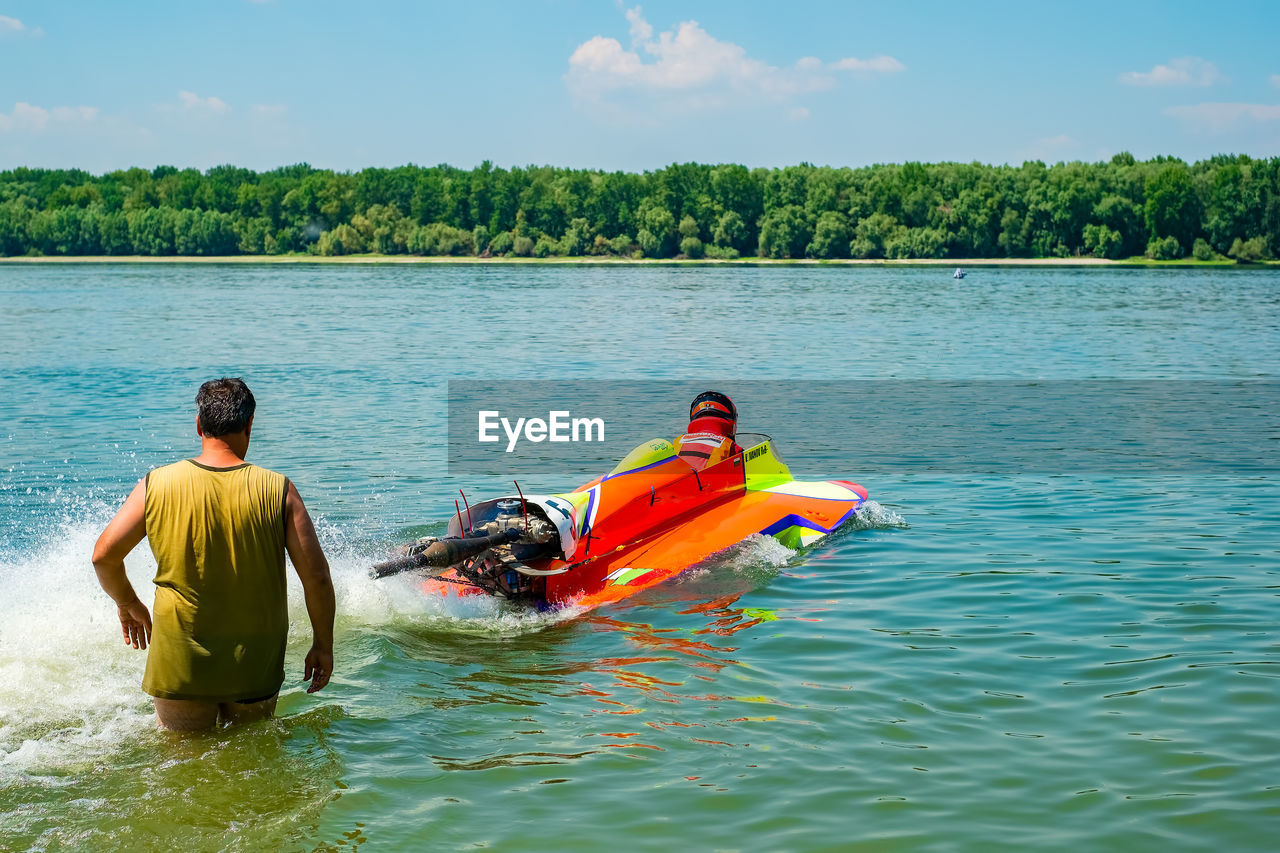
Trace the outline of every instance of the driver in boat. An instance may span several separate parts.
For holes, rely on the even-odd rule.
[[[742,451],[734,439],[736,429],[737,413],[735,405],[727,395],[716,391],[706,391],[695,397],[690,408],[690,422],[686,432],[675,440],[676,453],[696,470],[701,470]]]

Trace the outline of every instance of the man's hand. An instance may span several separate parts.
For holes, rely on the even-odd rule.
[[[150,614],[145,604],[136,597],[133,602],[127,605],[118,605],[117,609],[123,632],[125,644],[131,645],[136,649],[146,649],[150,640],[152,625]]]
[[[333,655],[332,650],[313,645],[305,658],[305,664],[304,679],[311,679],[311,684],[307,689],[307,693],[314,693],[324,688],[329,682],[333,669]]]

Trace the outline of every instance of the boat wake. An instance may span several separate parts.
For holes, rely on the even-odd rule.
[[[905,518],[897,512],[873,500],[867,500],[858,509],[853,518],[844,526],[851,530],[906,529],[909,525]]]
[[[42,784],[57,785],[60,777],[89,767],[126,743],[155,734],[151,704],[140,688],[146,655],[123,644],[113,605],[98,586],[89,559],[94,542],[114,510],[102,501],[88,501],[61,510],[60,518],[20,549],[0,553],[0,648],[0,785],[7,779],[40,777]],[[489,595],[446,597],[425,595],[412,575],[371,581],[366,567],[386,553],[386,546],[355,539],[346,529],[318,517],[317,528],[331,566],[338,603],[336,638],[339,682],[348,645],[355,637],[401,633],[474,635],[500,638],[531,634],[579,616],[583,610],[572,605],[547,611],[515,606]],[[769,582],[779,570],[804,556],[770,537],[756,535],[704,561],[675,579],[687,592],[701,580],[730,573],[755,584]],[[301,587],[289,569],[290,631],[285,694],[303,689],[294,679],[311,638]],[[841,531],[904,527],[903,516],[869,500]],[[144,600],[150,602],[155,563],[144,542],[127,561],[129,577]]]
[[[908,524],[902,515],[872,500],[867,500],[859,507],[853,516],[831,534],[808,548],[793,549],[784,545],[772,536],[755,534],[706,559],[682,573],[673,581],[677,584],[695,585],[705,580],[730,573],[760,583],[768,582],[783,568],[804,560],[808,553],[830,547],[845,536],[858,531],[907,528]]]

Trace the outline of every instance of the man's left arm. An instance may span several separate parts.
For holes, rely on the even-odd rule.
[[[312,693],[324,688],[330,680],[333,670],[333,633],[336,605],[330,569],[316,534],[313,523],[294,484],[288,481],[285,504],[286,522],[286,549],[302,584],[306,606],[313,631],[313,643],[304,661],[304,677],[312,681],[306,692]]]
[[[126,574],[124,560],[128,553],[145,537],[145,480],[141,480],[135,487],[98,539],[93,552],[92,561],[99,582],[103,589],[116,603],[125,643],[144,650],[149,642],[152,626],[150,614],[146,606],[138,597]]]

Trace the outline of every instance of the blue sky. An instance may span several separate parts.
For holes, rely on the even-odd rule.
[[[1280,156],[1280,2],[1000,2],[615,2],[608,0],[538,0],[458,3],[307,0],[194,0],[120,3],[0,0],[0,166],[76,166],[96,172],[135,165],[210,166],[227,162],[259,169],[302,161],[337,169],[445,162],[468,168],[486,159],[502,166],[538,164],[640,171],[689,160],[777,166],[800,162],[852,166],[909,160],[1007,162],[1106,159],[1118,151],[1199,159],[1219,152]]]

